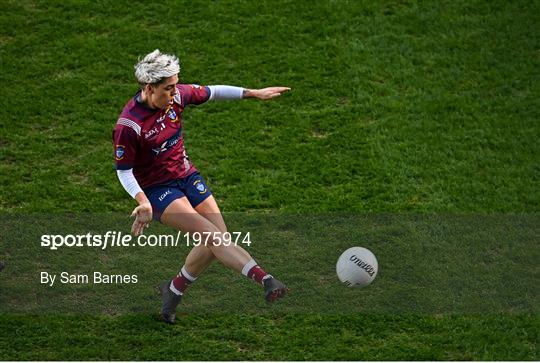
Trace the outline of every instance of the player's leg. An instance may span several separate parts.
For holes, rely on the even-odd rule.
[[[220,231],[224,233],[228,231],[227,227],[224,220],[220,210],[214,197],[211,195],[208,197],[194,208],[197,212],[215,225]],[[237,245],[239,253],[243,255],[247,258],[251,259],[251,255],[241,247]]]
[[[186,258],[185,263],[180,272],[172,281],[172,286],[176,285],[176,292],[182,292],[217,259],[211,249],[203,244],[194,246]],[[214,197],[211,195],[195,207],[195,211],[211,222],[215,226],[223,233],[227,232],[227,228]],[[248,262],[252,259],[248,252],[239,246],[236,252],[245,256],[244,260],[248,260]],[[187,276],[191,277],[189,280]]]
[[[192,247],[192,248],[185,260],[184,268],[190,273],[190,275],[196,278],[206,271],[209,266],[217,259],[209,247],[202,245]]]
[[[169,205],[161,216],[161,222],[166,225],[186,233],[190,233],[193,237],[197,234],[197,238],[201,237],[206,247],[210,249],[215,257],[226,266],[240,272],[244,266],[249,260],[249,253],[248,256],[239,251],[238,246],[231,245],[227,246],[221,243],[222,233],[219,228],[195,210],[186,197],[175,200]]]
[[[286,292],[286,287],[281,282],[269,275],[260,267],[246,250],[239,246],[236,246],[236,252],[239,254],[244,256],[247,261],[243,267],[241,273],[250,278],[262,284],[265,288],[265,298],[269,301],[273,301],[283,296]],[[227,228],[222,216],[221,212],[213,196],[211,195],[195,207],[196,211],[207,219],[209,220],[223,232],[227,232]],[[188,190],[188,196],[190,195]]]
[[[153,209],[154,219],[161,221],[162,216],[164,212],[173,201],[186,197],[179,181],[174,181],[165,185],[161,185],[145,189],[145,193],[151,202]],[[198,276],[208,267],[215,258],[211,250],[202,244],[191,250],[188,260],[190,265],[182,267],[186,275],[196,278]],[[181,212],[184,213],[191,213],[195,214],[198,213],[191,208],[187,208]],[[207,195],[211,195],[209,191]]]
[[[285,294],[287,287],[261,269],[246,251],[240,247],[234,245],[224,246],[221,234],[226,231],[226,227],[216,202],[200,176],[196,176],[185,181],[188,188],[182,188],[181,193],[174,190],[172,194],[159,192],[153,195],[160,195],[161,210],[165,210],[160,215],[161,222],[178,230],[189,233],[199,233],[201,238],[206,233],[211,235],[207,242],[193,248],[179,274],[169,282],[159,285],[163,298],[163,304],[161,314],[165,321],[171,323],[175,322],[175,311],[184,291],[210,264],[216,258],[225,265],[262,284],[265,288],[265,298],[269,301],[273,301]],[[190,200],[183,196],[185,191],[187,197],[191,196]],[[192,203],[198,210],[193,208]]]
[[[175,319],[175,310],[181,299],[181,296],[186,289],[210,264],[215,258],[211,250],[203,245],[193,248],[190,254],[191,265],[189,267],[183,266],[178,274],[173,279],[160,284],[159,289],[162,295],[163,303],[161,310],[162,317],[166,322],[173,323]],[[194,215],[198,216],[197,212],[193,210],[187,201],[184,193],[179,186],[177,181],[168,184],[144,189],[145,193],[152,204],[154,219],[162,221],[163,214],[168,210],[170,205],[174,203],[186,204],[188,206],[180,210],[181,216],[184,216],[190,213]]]
[[[197,205],[194,207],[195,211],[210,221],[223,232],[227,232],[227,227],[221,213],[216,201],[213,195],[209,195],[209,196]]]
[[[161,222],[180,231],[191,233],[210,234],[206,248],[210,249],[214,256],[225,265],[253,280],[261,284],[265,287],[265,298],[269,301],[273,301],[283,296],[286,292],[286,287],[280,282],[264,271],[254,260],[249,253],[239,246],[232,244],[228,245],[222,244],[223,239],[221,230],[193,208],[186,198],[180,198],[172,202],[161,216]],[[183,284],[177,283],[175,279],[171,285],[178,285],[176,293],[182,293],[187,286],[196,279],[195,273],[186,268],[187,262],[178,278],[183,280]],[[189,265],[202,266],[205,262],[197,261],[197,257],[206,256],[204,250],[200,250],[200,246],[194,248],[196,252],[190,257]],[[210,212],[216,212],[213,217],[217,224],[220,224],[216,215],[219,211],[216,203],[210,200],[206,205],[200,208],[201,211]]]
[[[175,323],[175,318],[176,308],[179,303],[184,292],[211,263],[215,258],[214,254],[209,247],[203,243],[193,247],[188,256],[186,263],[177,275],[170,280],[160,284],[159,288],[162,298],[161,316],[164,321],[168,323]],[[160,221],[164,224],[187,233],[192,233],[219,232],[219,229],[195,211],[185,196],[168,201],[168,205],[160,216]]]
[[[192,272],[192,275],[196,277],[203,273],[216,259],[210,248],[202,244],[193,248],[192,249],[186,258],[185,267],[188,271]],[[194,208],[196,212],[203,216],[212,223],[222,232],[227,232],[227,228],[218,208],[218,213],[215,212],[217,208],[217,204],[213,196],[211,195]]]

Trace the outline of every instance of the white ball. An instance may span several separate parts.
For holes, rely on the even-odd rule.
[[[376,277],[378,270],[378,263],[374,254],[368,249],[361,247],[351,247],[342,253],[337,262],[336,269],[338,279],[349,287],[363,287],[369,285]]]

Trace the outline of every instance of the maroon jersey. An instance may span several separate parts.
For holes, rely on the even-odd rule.
[[[184,178],[197,170],[189,160],[185,151],[182,129],[183,125],[182,114],[185,107],[190,104],[196,105],[206,102],[210,95],[210,89],[196,85],[176,84],[177,92],[173,101],[164,109],[151,109],[139,101],[140,91],[127,103],[120,115],[113,132],[113,139],[115,151],[116,168],[120,170],[133,169],[134,176],[142,188],[160,184],[175,179]]]

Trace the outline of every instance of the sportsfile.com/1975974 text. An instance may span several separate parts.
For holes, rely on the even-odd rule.
[[[238,245],[242,244],[248,246],[251,244],[251,237],[250,232],[203,232],[187,233],[179,232],[175,235],[154,234],[144,235],[140,235],[134,238],[132,235],[118,231],[108,231],[103,234],[94,234],[90,233],[84,234],[45,234],[41,236],[40,245],[51,250],[57,250],[63,247],[88,247],[99,248],[104,250],[110,247],[175,247],[184,245],[188,246],[209,245],[219,246]]]

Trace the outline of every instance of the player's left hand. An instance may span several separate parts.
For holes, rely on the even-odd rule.
[[[144,229],[149,227],[149,223],[151,222],[152,218],[152,208],[150,203],[143,203],[135,208],[132,213],[130,217],[136,217],[132,225],[131,231],[133,235],[138,236],[143,233]]]
[[[254,97],[263,100],[268,100],[279,96],[283,93],[290,91],[291,88],[287,87],[268,87],[266,88],[258,89],[248,91],[252,94],[249,96]]]

